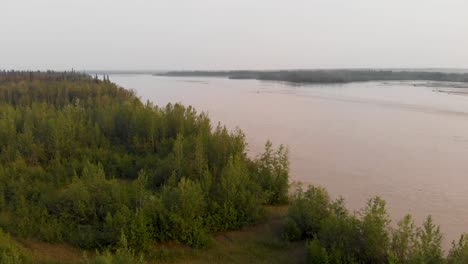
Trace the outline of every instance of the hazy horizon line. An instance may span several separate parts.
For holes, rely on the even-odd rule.
[[[246,68],[242,69],[230,69],[226,68],[222,69],[210,69],[196,68],[186,69],[182,68],[172,69],[127,69],[123,68],[117,69],[77,69],[72,67],[67,69],[30,69],[0,68],[0,71],[42,71],[40,72],[49,71],[54,71],[58,72],[63,71],[73,71],[87,73],[150,73],[173,72],[223,72],[246,71],[300,71],[323,70],[392,70],[415,71],[448,71],[468,72],[468,68],[460,67],[330,67],[308,68],[266,68],[250,69]]]
[[[127,72],[142,73],[149,73],[172,72],[224,72],[247,71],[266,71],[264,72],[273,71],[302,71],[325,70],[390,70],[413,71],[428,71],[432,72],[439,71],[449,71],[468,72],[468,68],[446,67],[404,67],[400,68],[396,67],[344,67],[330,68],[325,67],[321,68],[287,68],[265,69],[267,68],[259,69],[204,69],[200,68],[196,69],[133,69],[98,69],[82,70],[82,72],[91,73],[107,72],[110,73],[122,72],[123,73]]]

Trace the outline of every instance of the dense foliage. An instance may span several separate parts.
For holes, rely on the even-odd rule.
[[[311,186],[306,190],[300,188],[288,198],[289,161],[287,149],[281,146],[275,149],[270,142],[266,143],[265,152],[254,159],[247,157],[245,137],[240,130],[231,132],[221,125],[213,128],[208,117],[192,108],[176,104],[161,108],[149,103],[144,104],[132,92],[116,86],[106,78],[102,80],[74,72],[4,72],[0,73],[0,228],[0,263],[35,263],[24,249],[5,232],[11,233],[15,237],[70,244],[86,249],[97,249],[95,257],[83,257],[82,263],[144,263],[143,254],[154,242],[175,241],[194,247],[202,247],[210,243],[210,233],[237,228],[257,222],[264,215],[264,205],[290,203],[284,226],[284,238],[291,241],[306,240],[308,262],[313,263],[440,263],[459,264],[468,262],[468,237],[462,236],[445,255],[441,247],[442,234],[429,215],[421,227],[416,227],[410,215],[405,216],[395,227],[391,227],[384,200],[378,197],[370,199],[365,208],[358,212],[351,213],[345,208],[343,199],[332,200],[325,189]]]
[[[468,82],[468,73],[450,73],[434,72],[412,71],[375,70],[281,70],[279,71],[175,71],[161,74],[167,76],[190,76],[213,77],[227,77],[233,79],[251,79],[277,81],[282,81],[298,83],[344,83],[353,82],[376,81],[398,81],[419,80],[436,81],[459,82]]]
[[[82,248],[115,248],[124,237],[128,248],[136,251],[147,250],[152,242],[172,240],[198,247],[206,245],[212,232],[236,228],[254,223],[262,217],[264,204],[284,203],[287,199],[288,171],[287,151],[282,147],[275,151],[268,142],[266,152],[257,159],[247,158],[245,135],[239,130],[231,132],[221,125],[213,128],[207,115],[196,112],[193,108],[175,104],[161,108],[149,103],[144,104],[132,92],[116,86],[106,78],[102,80],[73,72],[5,72],[0,72],[0,226],[15,236],[54,242],[66,242]]]
[[[5,264],[14,264],[29,263],[33,263],[31,259],[25,251],[25,250],[21,248],[18,244],[13,241],[8,234],[5,234],[0,228],[0,263]]]
[[[411,264],[467,263],[468,257],[468,239],[463,235],[458,243],[454,243],[446,258],[441,247],[442,235],[438,226],[434,224],[431,216],[428,217],[421,227],[416,227],[411,215],[406,215],[394,228],[390,227],[390,218],[387,213],[385,201],[378,197],[369,199],[365,208],[358,212],[352,214],[345,208],[343,199],[331,200],[325,189],[313,186],[309,186],[307,190],[300,188],[294,193],[285,223],[284,236],[291,241],[307,239],[307,255],[310,263],[393,263]]]

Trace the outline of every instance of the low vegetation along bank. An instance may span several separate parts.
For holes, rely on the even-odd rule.
[[[468,73],[449,73],[435,72],[413,71],[372,70],[280,70],[278,71],[175,71],[164,73],[158,75],[181,77],[187,76],[200,77],[225,77],[233,79],[251,79],[275,81],[281,81],[297,83],[342,83],[372,81],[407,81],[416,80],[433,81],[456,82],[468,82]]]
[[[0,73],[0,228],[0,263],[147,263],[164,262],[201,263],[205,262],[232,263],[291,263],[468,263],[468,244],[463,236],[446,255],[441,248],[442,234],[429,216],[423,227],[415,227],[410,216],[405,217],[396,228],[390,228],[384,201],[377,197],[371,199],[362,211],[355,213],[347,212],[342,199],[332,201],[324,189],[317,187],[299,188],[288,198],[289,166],[287,149],[281,146],[275,148],[267,141],[264,153],[253,159],[247,157],[245,136],[240,130],[230,131],[220,125],[213,127],[205,114],[179,104],[158,107],[150,103],[142,103],[132,92],[116,86],[106,78],[102,80],[74,72],[4,72]]]

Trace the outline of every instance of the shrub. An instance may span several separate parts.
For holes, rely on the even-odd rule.
[[[255,179],[261,186],[265,193],[265,204],[285,204],[288,200],[289,174],[289,168],[288,149],[281,145],[279,146],[277,150],[274,150],[270,141],[268,141],[265,146],[265,150],[255,162],[256,170]]]
[[[409,215],[399,222],[397,228],[391,231],[389,216],[386,211],[386,205],[384,200],[378,197],[369,199],[366,207],[356,214],[349,214],[344,205],[344,200],[340,198],[332,202],[324,188],[309,186],[305,192],[300,187],[293,196],[286,220],[284,224],[284,235],[286,239],[293,240],[308,239],[307,245],[308,259],[312,263],[409,263],[443,263],[444,259],[441,244],[442,236],[438,227],[433,222],[430,215],[421,228],[416,228]],[[463,263],[466,257],[465,252],[467,248],[466,240],[462,238],[458,244],[453,246],[448,259],[454,263]]]
[[[27,255],[22,248],[15,243],[10,237],[9,235],[5,233],[0,228],[0,263],[9,264],[13,264],[32,263],[31,259]]]
[[[458,243],[452,242],[452,247],[449,252],[448,255],[447,259],[449,264],[461,264],[468,263],[468,236],[464,235],[462,235],[459,240]]]
[[[294,233],[286,234],[286,237],[298,239],[315,237],[320,229],[322,219],[326,218],[330,213],[330,199],[326,190],[320,187],[310,186],[307,191],[303,192],[300,188],[293,197],[293,201],[288,210],[288,218],[289,226],[293,227],[293,221],[299,230],[299,237],[294,227],[289,230]]]
[[[329,259],[327,251],[324,247],[321,246],[320,241],[316,238],[315,238],[310,241],[307,242],[307,247],[306,245],[307,251],[307,262],[313,264],[329,264]]]

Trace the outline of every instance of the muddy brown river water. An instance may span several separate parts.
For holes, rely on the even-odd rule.
[[[444,246],[446,247],[463,232],[468,232],[468,96],[438,92],[437,85],[429,87],[420,86],[420,82],[376,82],[333,85],[304,85],[300,86],[277,82],[265,82],[253,80],[231,80],[222,78],[160,77],[145,75],[112,75],[110,80],[126,88],[134,89],[143,100],[149,100],[159,105],[176,102],[194,106],[198,111],[207,111],[214,123],[221,122],[231,128],[239,127],[246,133],[250,154],[255,155],[261,151],[266,140],[270,139],[276,144],[285,144],[290,148],[291,180],[325,186],[333,196],[341,195],[345,198],[348,208],[355,210],[362,208],[369,197],[379,195],[387,201],[388,209],[394,223],[407,213],[411,213],[419,225],[427,215],[431,214],[444,232]]]

